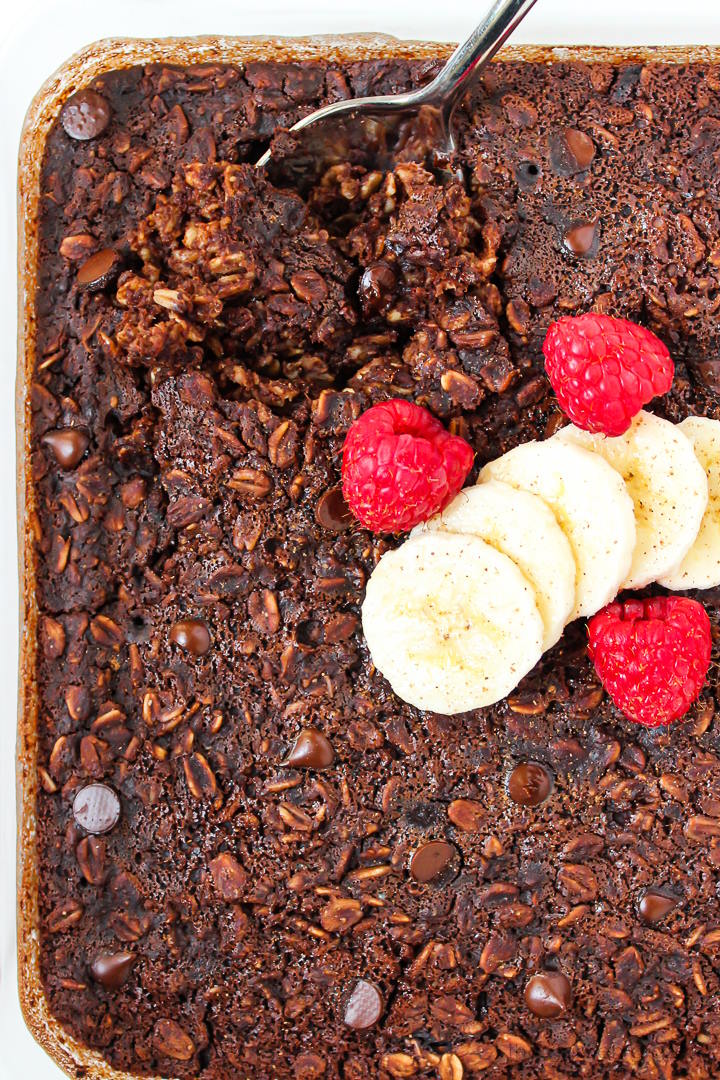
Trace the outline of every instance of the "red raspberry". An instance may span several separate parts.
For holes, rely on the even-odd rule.
[[[683,597],[657,597],[612,603],[589,620],[590,655],[603,685],[619,709],[634,722],[650,727],[669,724],[684,714],[698,696],[707,675],[711,651],[710,621],[704,607],[697,601]]]
[[[442,510],[460,490],[473,464],[473,450],[466,441],[447,432],[443,425],[426,410],[406,400],[395,399],[370,407],[350,428],[343,449],[342,474],[344,497],[356,517],[373,532],[392,532],[409,530]]]
[[[665,345],[649,330],[629,321],[592,313],[574,317],[563,317],[549,327],[543,347],[547,374],[562,408],[576,426],[586,431],[614,436],[622,435],[645,403],[669,390],[673,381],[674,364]]]

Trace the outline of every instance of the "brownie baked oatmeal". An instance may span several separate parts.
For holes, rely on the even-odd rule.
[[[542,350],[548,327],[563,316],[592,313],[630,319],[657,334],[676,362],[672,389],[648,407],[676,424],[691,415],[720,419],[720,65],[494,62],[461,110],[453,177],[407,161],[386,174],[340,163],[304,195],[277,187],[252,165],[274,135],[317,106],[344,97],[404,90],[429,80],[437,64],[387,61],[136,68],[106,75],[68,101],[47,141],[42,176],[32,468],[39,618],[39,886],[42,977],[51,1012],[72,1036],[131,1074],[208,1080],[508,1076],[709,1080],[720,1075],[720,735],[716,649],[700,696],[680,722],[652,729],[629,721],[605,691],[588,653],[587,623],[575,620],[514,690],[493,705],[452,715],[416,708],[397,696],[371,659],[360,618],[367,584],[380,560],[406,537],[363,529],[344,499],[340,464],[348,431],[369,409],[397,399],[417,405],[473,450],[469,480],[514,446],[551,437],[566,422],[546,374]],[[720,588],[697,593],[718,636]]]

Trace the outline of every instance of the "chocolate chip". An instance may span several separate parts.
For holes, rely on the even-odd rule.
[[[170,641],[196,656],[201,656],[208,652],[211,646],[211,638],[206,624],[200,620],[189,619],[180,621],[174,624],[170,632]]]
[[[323,527],[333,532],[341,532],[346,530],[353,524],[353,516],[344,498],[341,487],[338,486],[330,489],[323,494],[318,501],[315,514],[317,522]]]
[[[127,979],[136,961],[135,954],[128,952],[113,953],[106,953],[98,955],[90,966],[90,971],[93,978],[107,989],[119,989]]]
[[[41,439],[52,451],[57,462],[62,468],[69,469],[75,468],[82,458],[89,444],[88,436],[81,430],[74,428],[65,428],[47,432]]]
[[[310,727],[301,732],[295,742],[286,760],[285,764],[299,768],[318,769],[324,769],[333,764],[335,757],[332,745],[322,732],[314,728]]]
[[[107,785],[99,783],[93,783],[82,788],[76,793],[73,803],[73,815],[77,824],[90,834],[99,835],[109,832],[116,825],[120,815],[120,803],[119,798],[115,791]]]
[[[585,256],[591,253],[596,244],[597,230],[597,222],[580,222],[568,228],[564,233],[563,240],[565,248],[577,256]]]
[[[379,1020],[383,1012],[384,1004],[381,992],[373,982],[358,979],[345,1005],[344,1018],[345,1024],[355,1030],[366,1030],[372,1028]]]
[[[440,878],[447,879],[446,872],[458,855],[457,850],[452,844],[444,841],[434,840],[426,843],[416,850],[411,860],[410,867],[410,873],[415,880],[421,883],[428,883]]]
[[[60,115],[61,123],[66,133],[73,139],[83,141],[97,137],[105,131],[111,119],[111,110],[108,101],[98,93],[90,89],[83,89],[74,94],[65,104]]]
[[[121,262],[120,254],[112,248],[104,248],[91,256],[83,262],[77,274],[76,281],[79,287],[91,292],[100,290],[110,283],[118,273]]]
[[[671,893],[651,888],[646,891],[639,904],[638,910],[641,920],[648,925],[654,925],[660,922],[679,905],[680,899]]]
[[[524,999],[529,1010],[537,1016],[543,1018],[555,1018],[565,1013],[571,1005],[572,997],[571,984],[565,975],[559,972],[548,972],[535,975],[527,982],[524,994]]]
[[[388,263],[380,261],[369,265],[363,272],[358,288],[358,294],[367,312],[372,313],[380,311],[392,298],[396,285],[396,274]]]
[[[557,175],[567,177],[583,171],[589,167],[595,155],[595,147],[591,138],[583,132],[574,128],[567,128],[549,137],[550,161],[553,170]]]
[[[712,392],[716,394],[720,394],[720,360],[709,360],[701,362],[697,366],[698,372],[701,380],[706,387]]]
[[[553,778],[549,771],[541,764],[533,762],[525,762],[517,765],[510,774],[507,784],[508,794],[513,801],[520,805],[532,807],[540,805],[551,793],[554,787]]]

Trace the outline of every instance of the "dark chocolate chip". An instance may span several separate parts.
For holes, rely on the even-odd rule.
[[[415,880],[421,883],[428,883],[442,877],[453,862],[457,855],[457,850],[453,845],[444,841],[434,840],[426,843],[416,850],[411,860],[410,867],[410,873]]]
[[[322,732],[312,727],[304,730],[300,733],[289,753],[285,763],[298,768],[323,769],[333,764],[335,757],[332,745]]]
[[[107,100],[98,93],[90,89],[83,89],[74,94],[65,104],[60,115],[61,123],[66,133],[73,139],[83,141],[97,137],[105,131],[111,119],[111,109]]]
[[[82,458],[89,444],[88,436],[81,430],[74,428],[65,428],[47,432],[43,437],[42,441],[51,449],[58,464],[65,469],[71,469],[76,467]]]
[[[380,261],[369,265],[363,272],[358,288],[358,294],[367,312],[371,313],[379,311],[389,302],[393,295],[396,285],[396,274],[388,263]]]
[[[202,620],[188,619],[175,623],[170,632],[170,641],[196,656],[201,656],[208,652],[211,646],[211,638],[206,624]]]
[[[339,486],[330,489],[323,494],[318,501],[316,509],[316,519],[321,526],[333,532],[341,532],[346,530],[353,524],[353,516],[343,496],[342,490]]]
[[[73,803],[73,815],[77,824],[90,834],[99,835],[109,832],[116,824],[120,815],[120,803],[119,798],[115,791],[107,785],[99,783],[93,783],[82,788],[76,793]]]
[[[345,1024],[355,1030],[366,1030],[372,1028],[378,1021],[382,1014],[384,1006],[383,996],[378,988],[373,982],[358,979],[345,1005],[344,1018]]]
[[[508,794],[513,801],[520,805],[532,807],[538,806],[551,794],[554,785],[551,773],[541,764],[534,762],[525,762],[517,765],[510,774],[507,784]]]
[[[136,961],[135,954],[128,952],[121,952],[112,954],[106,953],[98,955],[89,967],[93,978],[107,989],[115,990],[120,988],[126,981]]]
[[[646,891],[639,904],[638,910],[641,920],[648,925],[654,925],[660,922],[670,913],[677,908],[680,902],[679,898],[671,893],[651,888]]]
[[[572,1003],[572,990],[570,982],[565,975],[559,972],[547,972],[532,976],[526,985],[524,997],[528,1009],[537,1016],[543,1018],[557,1018],[566,1012]]]
[[[111,282],[116,276],[119,271],[121,260],[120,255],[112,248],[104,248],[91,256],[81,265],[76,278],[78,286],[88,291],[99,291]]]
[[[709,360],[698,363],[697,367],[700,378],[704,385],[712,392],[716,394],[720,394],[720,360]]]
[[[589,167],[595,155],[595,146],[591,138],[583,132],[574,128],[567,128],[562,131],[551,135],[549,139],[550,155],[550,162],[554,172],[558,175],[567,177],[583,171]]]
[[[585,256],[591,253],[596,246],[597,228],[597,222],[580,222],[568,228],[564,233],[563,242],[566,249],[578,256]]]

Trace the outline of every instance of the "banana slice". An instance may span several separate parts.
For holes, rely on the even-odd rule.
[[[534,589],[538,608],[545,628],[542,645],[544,651],[550,648],[559,640],[567,619],[574,607],[576,566],[569,543],[548,506],[536,496],[499,481],[489,481],[480,485],[462,490],[442,513],[413,530],[410,537],[436,531],[477,536],[510,558],[519,568]]]
[[[637,540],[629,573],[623,583],[625,589],[639,589],[669,572],[683,559],[695,541],[708,502],[708,485],[704,470],[697,459],[687,436],[675,425],[646,411],[641,411],[625,434],[615,438],[587,433],[572,426],[563,429],[554,437],[564,444],[570,442],[598,454],[623,476],[634,505]]]
[[[659,578],[659,583],[669,589],[676,590],[713,588],[720,585],[720,421],[703,417],[691,417],[679,424],[678,428],[691,442],[694,452],[705,471],[708,483],[708,503],[695,541],[683,560],[670,572]]]
[[[540,659],[544,629],[532,589],[512,560],[477,537],[430,531],[414,537],[382,557],[369,579],[362,609],[363,630],[375,667],[387,678],[398,697],[418,708],[450,715],[490,705],[504,698]]]
[[[636,536],[632,502],[621,476],[599,456],[570,443],[553,439],[543,442],[529,442],[519,446],[484,467],[479,481],[499,480],[539,496],[551,508],[570,544],[576,563],[575,604],[569,618],[593,614],[613,598],[629,571]]]

